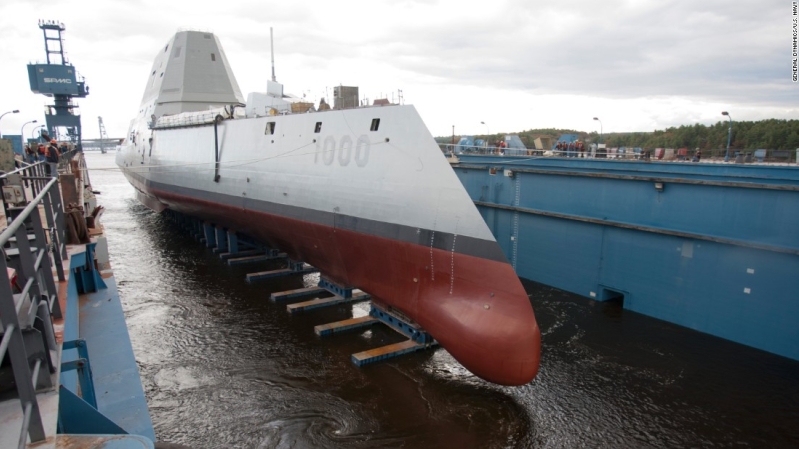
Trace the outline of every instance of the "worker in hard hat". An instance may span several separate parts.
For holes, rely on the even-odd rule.
[[[32,148],[29,144],[26,144],[24,149],[25,157],[25,161],[31,164],[35,162],[37,157],[36,150]]]
[[[57,165],[60,157],[60,153],[58,149],[57,142],[55,139],[52,139],[49,146],[46,149],[46,155],[48,174],[52,176],[57,176]]]

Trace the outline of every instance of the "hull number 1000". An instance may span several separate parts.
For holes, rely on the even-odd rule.
[[[370,146],[370,141],[366,135],[360,135],[354,145],[352,139],[349,135],[342,136],[337,144],[335,136],[330,136],[326,137],[323,142],[316,141],[316,150],[314,159],[314,163],[321,162],[326,165],[332,165],[336,160],[340,166],[347,166],[353,162],[359,167],[363,167],[367,165],[369,160]]]

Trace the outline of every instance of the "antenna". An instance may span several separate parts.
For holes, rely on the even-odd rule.
[[[274,55],[273,31],[272,27],[270,27],[270,28],[270,37],[271,57],[272,79],[273,82],[276,82],[275,70]]]

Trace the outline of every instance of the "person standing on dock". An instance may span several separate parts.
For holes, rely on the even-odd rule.
[[[25,147],[25,161],[31,164],[33,164],[36,160],[36,154],[35,150],[30,147],[30,145],[26,144]]]
[[[58,149],[56,140],[52,139],[49,146],[46,149],[46,161],[48,162],[47,167],[48,174],[52,176],[56,176],[57,172],[57,164],[59,160],[60,154]]]
[[[698,149],[697,149],[694,156],[692,160],[692,162],[700,162],[701,156],[701,151]]]

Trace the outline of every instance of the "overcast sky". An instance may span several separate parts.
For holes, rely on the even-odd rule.
[[[728,1],[723,0],[663,1],[622,0],[590,1],[495,0],[478,2],[421,0],[367,1],[187,1],[173,0],[49,1],[7,0],[0,3],[0,113],[17,108],[22,113],[5,115],[0,124],[3,134],[19,134],[22,123],[36,119],[44,123],[43,106],[51,100],[29,92],[26,63],[45,60],[43,37],[37,25],[38,19],[55,19],[67,25],[65,48],[69,59],[90,86],[90,96],[80,101],[85,138],[98,137],[97,116],[102,116],[110,137],[122,137],[138,109],[154,56],[180,28],[211,31],[218,35],[243,94],[263,90],[270,75],[269,26],[274,27],[277,77],[286,92],[314,100],[331,95],[333,85],[359,85],[361,97],[397,99],[401,88],[406,104],[414,104],[434,135],[466,134],[509,132],[533,128],[570,128],[587,131],[600,130],[594,116],[601,118],[604,132],[647,131],[683,124],[710,124],[725,119],[719,112],[728,110],[734,120],[757,120],[767,118],[799,118],[799,84],[791,81],[791,0]]]

